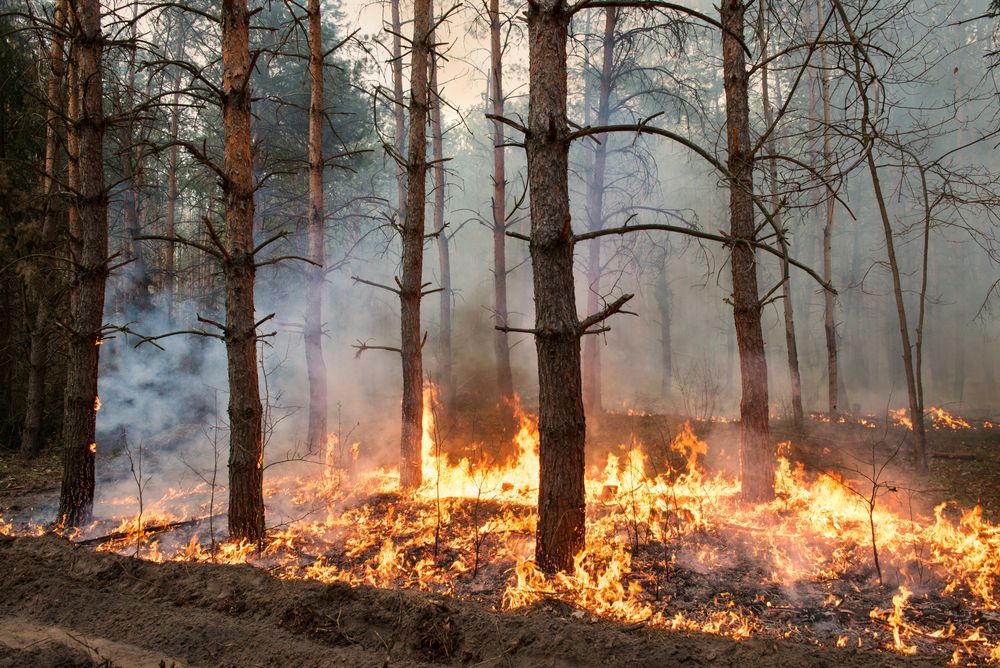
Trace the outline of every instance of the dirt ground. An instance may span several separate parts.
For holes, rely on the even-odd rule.
[[[601,621],[558,600],[511,612],[496,612],[486,603],[425,593],[277,579],[261,568],[175,562],[158,564],[75,546],[56,536],[14,538],[0,535],[0,666],[397,666],[422,665],[508,666],[844,666],[944,665],[945,658],[911,658],[892,653],[833,648],[771,638],[737,641],[723,637]],[[954,497],[967,504],[982,503],[988,516],[1000,516],[1000,453],[997,432],[934,432],[931,436],[933,478],[920,483],[931,491],[927,503]],[[7,512],[50,506],[57,493],[59,461],[50,456],[28,466],[17,455],[0,453],[0,510]],[[868,450],[870,432],[841,425],[812,425],[809,436],[796,442],[792,455],[817,469],[856,465]],[[611,451],[622,434],[634,433],[652,449],[665,448],[677,425],[658,416],[609,416],[593,430],[593,449]],[[711,466],[722,471],[734,465],[735,448],[716,450]],[[710,425],[722,443],[733,425]],[[895,442],[882,436],[881,452]]]
[[[511,613],[497,613],[472,604],[412,591],[393,591],[277,579],[257,567],[180,563],[157,564],[74,546],[55,536],[0,538],[0,666],[353,666],[467,665],[471,666],[845,666],[941,665],[925,659],[914,660],[891,654],[828,649],[774,640],[735,641],[715,636],[665,631],[588,619],[578,610],[542,606]]]

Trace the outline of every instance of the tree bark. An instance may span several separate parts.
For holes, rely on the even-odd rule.
[[[421,483],[421,452],[423,397],[423,373],[420,306],[422,294],[423,254],[425,227],[426,173],[426,129],[429,109],[428,76],[430,45],[430,0],[415,0],[411,58],[408,148],[406,169],[407,173],[405,216],[401,227],[402,245],[402,277],[400,283],[401,321],[401,350],[403,382],[400,481],[403,487],[418,487]]]
[[[45,386],[49,363],[48,342],[51,335],[49,324],[54,298],[52,269],[54,264],[48,259],[40,259],[35,264],[29,287],[36,309],[29,335],[28,372],[25,406],[25,417],[21,434],[20,454],[28,459],[36,456],[44,449],[43,420],[45,405]],[[68,26],[65,0],[61,0],[56,4],[54,22],[56,27],[50,47],[47,92],[46,139],[43,172],[40,185],[45,202],[40,238],[40,252],[49,256],[56,253],[54,246],[59,230],[59,218],[54,206],[57,184],[56,176],[58,142],[63,114],[65,63],[63,30]]]
[[[311,81],[308,135],[309,189],[308,236],[308,257],[314,264],[307,267],[306,307],[304,322],[304,342],[309,388],[309,412],[307,446],[310,452],[316,452],[325,446],[327,435],[327,371],[322,349],[322,295],[325,276],[324,229],[325,222],[323,145],[324,97],[323,43],[320,0],[308,0],[309,47],[310,51],[309,68]]]
[[[223,262],[226,307],[225,338],[230,396],[228,409],[230,424],[229,481],[229,530],[231,539],[259,543],[264,537],[262,405],[259,392],[256,347],[257,338],[254,305],[255,260],[253,252],[254,189],[251,126],[251,62],[249,50],[249,14],[246,0],[222,0],[222,26],[224,173],[223,191],[225,204],[226,250]]]
[[[786,258],[782,264],[783,278],[782,282],[783,314],[791,399],[793,428],[796,433],[801,433],[804,425],[804,413],[801,389],[801,381],[794,318],[793,301],[788,263]],[[764,22],[764,6],[758,12],[758,39],[761,45],[761,78],[762,100],[765,124],[770,129],[774,122],[774,115],[770,95],[768,56],[768,45]],[[778,191],[777,160],[773,158],[768,161],[768,169],[767,173],[773,210],[778,212],[780,201]],[[767,140],[767,151],[772,156],[777,156],[777,148],[773,132]],[[787,258],[788,246],[783,228],[778,240]],[[782,216],[774,214],[776,226],[781,227]],[[780,99],[780,91],[776,92]]]
[[[602,64],[599,82],[597,126],[609,125],[617,11],[616,7],[605,8],[605,24],[602,42]],[[582,376],[585,412],[593,416],[603,411],[599,336],[587,336],[583,343],[583,367]],[[607,135],[595,146],[593,168],[588,186],[587,205],[588,227],[590,231],[600,230],[604,223],[604,198],[607,152],[607,144],[611,137]],[[599,307],[601,272],[601,238],[589,241],[587,269],[587,313],[595,313]]]
[[[740,454],[742,474],[741,494],[745,501],[769,501],[774,495],[775,454],[770,439],[767,370],[761,322],[761,307],[758,290],[755,249],[748,243],[755,240],[753,201],[753,157],[750,151],[748,81],[743,46],[745,6],[743,0],[722,0],[721,7],[724,82],[726,103],[726,122],[729,152],[727,165],[732,177],[730,185],[730,234],[733,240],[731,254],[734,322],[739,353],[742,389],[741,404]]]
[[[440,278],[439,309],[439,333],[437,345],[440,368],[440,395],[443,406],[447,411],[454,408],[456,397],[456,390],[453,366],[452,337],[452,286],[449,242],[451,236],[445,232],[445,171],[443,159],[443,135],[441,117],[441,102],[438,86],[438,62],[433,50],[430,54],[430,118],[434,164],[432,169],[434,182],[433,219],[433,227],[437,240]],[[432,44],[435,40],[433,31],[429,38]]]
[[[540,469],[536,561],[546,571],[571,570],[573,557],[584,547],[585,529],[584,457],[586,428],[582,393],[579,324],[574,298],[573,241],[568,194],[568,152],[566,107],[567,85],[566,45],[570,15],[564,0],[541,0],[530,5],[527,14],[529,37],[529,132],[526,142],[530,194],[531,234],[530,246],[536,314],[535,338],[538,361],[539,393]]]
[[[508,333],[500,328],[507,326],[508,321],[506,247],[506,214],[505,136],[504,125],[499,121],[493,120],[494,161],[493,168],[493,200],[492,204],[494,256],[494,299],[495,325],[494,342],[496,374],[497,402],[502,411],[512,404],[514,393]],[[491,41],[491,58],[492,114],[500,118],[504,112],[501,29],[499,7],[499,0],[490,0],[489,8]]]
[[[78,237],[73,257],[74,283],[71,310],[63,431],[64,462],[58,519],[65,527],[80,526],[91,516],[94,494],[96,447],[95,432],[97,411],[99,407],[98,388],[99,347],[101,343],[105,290],[108,271],[107,262],[108,227],[107,222],[107,193],[104,183],[103,142],[104,134],[102,56],[104,37],[101,32],[101,9],[99,0],[78,0],[75,6],[74,59],[79,117],[74,117],[70,130],[76,150],[78,189],[76,199],[78,218],[70,232]]]

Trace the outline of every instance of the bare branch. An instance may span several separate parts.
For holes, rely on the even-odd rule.
[[[579,331],[580,335],[586,334],[591,327],[604,321],[612,315],[621,311],[624,305],[634,297],[634,294],[624,294],[599,312],[591,315],[582,320],[579,327]]]

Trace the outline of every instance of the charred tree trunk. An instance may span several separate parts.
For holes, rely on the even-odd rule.
[[[745,6],[743,0],[723,0],[721,4],[724,79],[729,153],[727,166],[732,178],[730,185],[730,234],[732,238],[731,255],[734,321],[739,353],[742,388],[741,403],[740,455],[742,474],[742,497],[748,501],[767,501],[774,497],[775,453],[770,439],[767,370],[761,322],[761,307],[758,290],[755,249],[748,243],[755,240],[753,201],[753,157],[750,150],[749,123],[748,77],[743,48]]]
[[[230,424],[229,480],[229,530],[231,539],[257,543],[264,540],[263,461],[262,408],[259,391],[256,346],[257,339],[254,306],[255,259],[253,252],[254,189],[251,126],[251,62],[249,50],[249,14],[246,0],[222,0],[222,26],[224,173],[223,193],[225,202],[226,246],[223,262],[226,313],[225,330],[230,395],[228,409]]]
[[[602,65],[599,83],[597,125],[604,126],[609,124],[617,8],[610,7],[605,9],[605,25],[602,43]],[[601,366],[598,336],[587,336],[583,344],[583,369],[582,376],[585,411],[593,417],[603,411],[601,375]],[[608,135],[595,146],[593,169],[588,187],[587,205],[588,227],[591,232],[602,228],[604,223],[604,199]],[[590,241],[588,252],[587,275],[588,284],[587,313],[595,313],[599,307],[601,272],[601,237]]]
[[[309,182],[308,257],[313,264],[307,268],[306,310],[304,321],[304,340],[309,389],[309,413],[307,447],[311,453],[324,447],[327,435],[327,371],[322,348],[322,295],[325,276],[324,229],[325,220],[323,138],[324,76],[321,16],[319,0],[308,0],[309,47],[310,51],[309,67],[311,83],[310,96],[308,140]]]
[[[801,389],[801,381],[795,327],[793,303],[788,260],[788,245],[783,228],[778,239],[785,257],[782,264],[783,278],[782,282],[783,312],[786,348],[789,375],[793,428],[796,433],[801,433],[804,425],[804,413]],[[770,93],[767,40],[764,22],[764,9],[763,5],[758,12],[758,40],[762,46],[761,63],[761,76],[762,102],[765,124],[769,128],[774,124],[774,116]],[[778,211],[780,207],[780,199],[778,192],[777,160],[772,158],[768,162],[767,172],[773,210]],[[778,155],[773,132],[767,140],[767,151],[772,156]],[[774,217],[776,226],[781,227],[781,217],[776,213]],[[780,91],[776,92],[780,99]]]
[[[21,434],[20,454],[28,459],[36,456],[44,449],[43,420],[45,405],[45,388],[49,362],[49,324],[54,298],[52,264],[50,260],[42,259],[35,263],[29,287],[36,309],[29,335],[28,372],[24,421]],[[56,177],[58,140],[63,114],[65,63],[63,30],[67,27],[65,0],[61,0],[56,6],[54,21],[56,27],[50,47],[47,92],[46,141],[41,188],[44,199],[44,211],[39,242],[40,252],[45,255],[56,255],[55,243],[59,230],[59,217],[54,206],[57,183]]]
[[[420,305],[422,296],[423,254],[425,226],[426,172],[426,129],[429,109],[428,76],[430,46],[430,0],[415,0],[411,58],[408,148],[407,161],[406,207],[401,231],[402,241],[402,276],[399,290],[401,305],[401,350],[403,382],[400,481],[403,487],[418,487],[421,483],[421,452],[423,397],[423,372]]]
[[[76,199],[78,218],[70,232],[78,236],[73,257],[74,281],[70,320],[63,431],[64,465],[60,495],[59,520],[64,526],[80,526],[91,514],[94,496],[96,443],[95,437],[96,413],[99,408],[98,387],[99,347],[101,343],[105,289],[108,271],[107,262],[108,227],[107,220],[107,192],[104,185],[103,140],[104,132],[102,58],[104,39],[101,30],[101,9],[99,0],[78,0],[75,6],[74,54],[73,63],[76,78],[79,116],[73,117],[70,130],[76,150],[78,187]]]
[[[502,328],[508,325],[506,246],[506,216],[505,133],[503,123],[494,119],[493,124],[494,161],[493,176],[492,228],[494,247],[494,297],[495,327],[494,342],[498,403],[502,410],[513,402],[514,393],[508,333]],[[502,68],[502,51],[499,0],[490,0],[489,8],[491,40],[491,99],[493,116],[500,117],[504,112],[504,102]]]
[[[430,56],[430,118],[434,164],[432,169],[434,182],[433,227],[437,242],[440,274],[439,331],[437,346],[440,368],[440,394],[445,410],[453,410],[455,403],[456,391],[453,367],[452,336],[452,291],[450,253],[449,245],[450,237],[445,230],[445,173],[443,151],[443,135],[441,117],[441,102],[438,86],[438,59],[432,50]],[[435,41],[433,32],[429,38],[431,44]]]
[[[586,426],[582,394],[579,324],[574,298],[573,241],[568,194],[568,152],[566,106],[567,86],[566,45],[570,15],[564,0],[541,0],[528,6],[529,52],[529,122],[526,143],[530,194],[531,234],[530,246],[536,314],[535,338],[538,361],[539,395],[540,467],[536,561],[546,571],[571,570],[574,556],[584,547],[585,529],[584,459]]]

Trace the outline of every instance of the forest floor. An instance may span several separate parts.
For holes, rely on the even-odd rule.
[[[783,640],[733,640],[711,635],[653,629],[641,624],[618,624],[543,605],[512,612],[495,612],[473,603],[417,592],[277,579],[257,567],[183,563],[158,564],[74,546],[55,536],[0,538],[0,666],[353,666],[468,665],[495,666],[853,666],[942,665],[941,661],[846,649],[823,648]]]
[[[54,535],[15,538],[0,536],[0,666],[212,666],[409,665],[558,666],[679,665],[702,666],[849,666],[944,665],[948,657],[909,657],[868,648],[839,648],[774,637],[742,639],[601,620],[561,600],[546,600],[514,611],[498,612],[495,605],[425,592],[281,579],[257,567],[174,562],[155,563],[76,546]],[[791,457],[813,470],[838,470],[846,475],[888,462],[884,480],[903,480],[921,491],[922,511],[948,499],[968,508],[979,503],[993,520],[1000,514],[1000,429],[930,430],[931,476],[918,479],[909,474],[906,435],[902,429],[870,429],[862,425],[810,422],[808,435],[794,440]],[[54,505],[61,467],[55,457],[45,457],[28,465],[14,453],[0,453],[0,514]],[[622,447],[622,435],[634,434],[654,460],[680,427],[676,417],[610,414],[592,424],[590,450],[595,457]],[[737,467],[736,425],[724,422],[702,426],[713,435],[706,467],[731,472]],[[480,415],[453,424],[450,431],[453,444],[482,439],[493,427]],[[774,423],[776,439],[784,439],[782,422]]]

